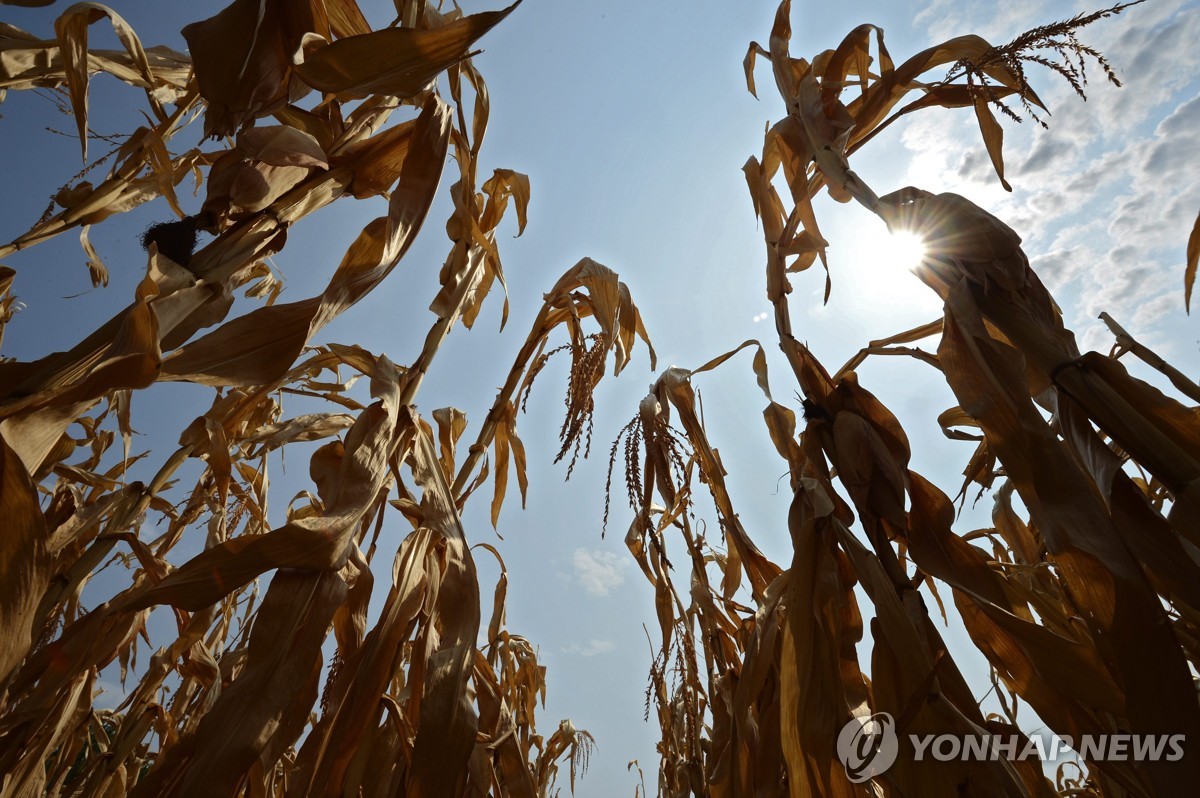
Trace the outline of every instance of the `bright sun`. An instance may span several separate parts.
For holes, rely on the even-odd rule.
[[[917,235],[910,233],[891,234],[882,223],[865,224],[850,237],[843,255],[860,295],[865,299],[891,304],[917,305],[935,308],[940,304],[936,297],[912,272],[920,264],[925,252],[924,242]]]
[[[925,246],[921,238],[913,233],[905,232],[891,233],[882,225],[869,225],[854,236],[849,247],[849,253],[860,268],[871,274],[871,279],[909,283],[913,278],[910,272],[919,265],[925,253]]]
[[[886,235],[882,256],[885,261],[890,261],[890,266],[908,271],[915,269],[921,262],[925,253],[925,245],[923,241],[918,235],[908,232],[899,232]]]

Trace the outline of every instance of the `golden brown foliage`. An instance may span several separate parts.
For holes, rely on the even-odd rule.
[[[1037,29],[1000,49],[973,35],[952,39],[895,65],[876,27],[859,26],[837,47],[808,60],[790,56],[790,4],[784,0],[766,48],[752,43],[746,65],[751,92],[755,57],[767,56],[788,114],[767,132],[761,157],[744,168],[767,245],[767,296],[774,306],[779,345],[805,398],[802,430],[794,410],[772,399],[762,358],[754,360],[770,439],[788,466],[794,497],[787,520],[794,555],[780,566],[764,557],[742,527],[725,484],[725,467],[699,421],[692,378],[739,351],[735,350],[694,371],[675,368],[663,373],[642,405],[625,466],[636,513],[626,541],[654,590],[662,639],[647,695],[662,731],[659,791],[662,795],[921,796],[1180,795],[1192,792],[1200,767],[1194,755],[1175,762],[1087,761],[1088,773],[1049,780],[1036,760],[916,761],[908,734],[1024,734],[1013,715],[984,714],[948,649],[919,590],[924,584],[938,604],[947,585],[972,641],[989,662],[1002,706],[1021,698],[1057,734],[1200,734],[1200,711],[1191,672],[1200,663],[1196,632],[1200,562],[1196,555],[1200,430],[1195,409],[1131,376],[1113,354],[1081,353],[1010,227],[960,196],[907,189],[881,198],[849,168],[848,157],[894,119],[925,107],[974,107],[986,146],[1003,182],[1000,128],[987,106],[1007,96],[1040,107],[1019,66],[1030,48],[1049,47],[1067,61],[1058,71],[1080,90],[1084,75],[1068,56],[1103,58],[1076,40],[1074,30],[1124,7]],[[811,199],[824,187],[836,201],[857,199],[894,228],[920,233],[928,250],[916,274],[945,302],[943,319],[871,344],[833,377],[792,333],[787,300],[790,277],[826,255]],[[909,468],[909,440],[895,416],[862,384],[853,369],[872,354],[910,354],[938,369],[960,403],[937,420],[957,437],[978,442],[966,479],[986,489],[1000,479],[991,529],[959,536],[951,498]],[[893,768],[853,784],[833,746],[846,723],[883,712],[895,717],[900,749]],[[695,527],[689,510],[699,481],[713,497],[725,551]],[[1122,347],[1164,370],[1194,402],[1200,389],[1120,331]],[[865,626],[856,585],[873,605],[869,678],[859,655]],[[902,346],[940,334],[936,355]],[[924,73],[948,65],[947,78],[929,81]],[[1019,516],[1013,497],[1019,496],[1030,517]],[[673,416],[683,440],[670,433]]]
[[[506,627],[507,570],[496,548],[470,544],[460,514],[490,474],[495,525],[514,469],[523,500],[529,479],[516,413],[549,356],[563,351],[572,359],[558,457],[571,463],[590,448],[596,391],[610,354],[619,373],[646,331],[628,289],[611,270],[585,257],[551,288],[465,458],[458,455],[468,420],[453,407],[418,413],[418,391],[453,326],[472,327],[492,286],[505,283],[495,232],[511,202],[523,231],[531,189],[527,176],[501,168],[480,182],[478,156],[490,109],[484,81],[469,59],[475,42],[513,10],[443,15],[427,2],[399,2],[396,26],[373,32],[353,0],[241,1],[185,30],[193,59],[141,41],[110,8],[82,3],[61,14],[51,40],[0,25],[0,88],[62,91],[87,152],[89,75],[102,70],[146,92],[149,122],[55,194],[56,207],[0,252],[0,258],[78,227],[95,284],[108,281],[87,229],[160,196],[181,219],[147,233],[148,268],[127,307],[68,351],[0,365],[0,785],[4,796],[212,795],[547,796],[565,764],[572,789],[596,742],[566,720],[544,738],[534,722],[547,682],[533,644]],[[898,117],[930,107],[971,107],[1002,182],[1002,129],[990,110],[1013,96],[1029,114],[1042,106],[1022,71],[1026,61],[1051,67],[1082,93],[1085,56],[1110,69],[1074,32],[1124,6],[1033,30],[1003,47],[964,35],[894,64],[877,27],[863,26],[811,61],[790,56],[790,4],[782,2],[767,48],[752,43],[746,62],[751,92],[757,56],[768,58],[787,112],[744,168],[767,248],[767,289],[781,349],[803,396],[801,413],[772,397],[762,343],[751,340],[695,369],[666,369],[614,444],[634,514],[625,542],[653,589],[660,637],[646,700],[661,730],[659,793],[672,796],[1182,795],[1200,781],[1200,762],[1095,761],[1052,782],[1033,762],[913,761],[907,733],[1025,735],[1010,709],[1019,697],[1057,734],[1200,734],[1200,714],[1189,668],[1200,666],[1200,428],[1194,408],[1129,375],[1117,357],[1132,351],[1195,402],[1200,389],[1110,320],[1119,345],[1110,356],[1081,352],[1009,226],[961,197],[909,189],[880,197],[849,169],[849,157]],[[919,231],[929,248],[917,275],[944,301],[944,318],[871,344],[833,376],[793,334],[787,301],[791,277],[827,255],[811,200],[821,191],[871,208],[891,227]],[[776,564],[761,552],[738,516],[719,451],[707,437],[692,380],[748,348],[767,404],[762,417],[789,474],[791,562]],[[320,330],[390,276],[423,225],[451,153],[459,166],[433,323],[406,366],[353,345],[311,345]],[[909,467],[910,443],[900,423],[853,371],[876,354],[909,355],[939,370],[960,403],[937,418],[948,435],[976,443],[962,487],[996,488],[992,528],[959,536],[952,499]],[[265,259],[285,247],[288,229],[338,199],[385,196],[388,209],[360,232],[317,296],[277,304],[281,286]],[[130,482],[131,394],[165,380],[216,387],[211,408],[188,424],[149,482]],[[833,746],[846,722],[882,711],[896,717],[902,748],[896,766],[865,783],[852,783]],[[990,665],[1004,716],[982,710],[926,607],[923,585],[938,604],[947,586],[968,634]],[[303,442],[322,442],[308,460],[312,489],[291,500],[282,526],[268,523],[268,454]],[[80,605],[84,586],[113,562],[127,567],[128,580],[110,600],[90,610]],[[134,685],[117,711],[96,709],[98,673],[115,662]],[[380,613],[368,614],[383,530],[401,526]],[[482,547],[500,562],[487,625],[473,554]],[[168,608],[175,637],[139,660],[153,608]],[[695,523],[691,510],[700,485],[713,498],[722,547]],[[213,144],[172,153],[174,139],[198,113]],[[87,27],[107,18],[125,49],[89,50]],[[191,175],[206,192],[200,214],[185,215],[174,192]],[[16,307],[13,270],[0,266],[0,334]],[[283,394],[314,397],[337,408],[285,418]],[[180,544],[189,528],[204,529],[203,551],[188,559]],[[238,288],[265,305],[229,320]],[[873,604],[868,678],[860,594]],[[1193,236],[1184,281],[1189,299],[1199,249]],[[349,390],[361,375],[371,387],[365,406]],[[940,334],[936,354],[908,346]],[[200,476],[188,486],[177,475],[198,463]],[[97,185],[81,177],[111,160]],[[193,253],[198,229],[213,239]]]
[[[486,627],[472,550],[459,513],[492,468],[494,523],[512,467],[525,493],[527,460],[517,432],[515,406],[539,368],[538,356],[562,329],[576,358],[571,375],[564,453],[589,434],[593,395],[611,352],[618,373],[646,332],[627,288],[612,271],[586,257],[552,286],[469,453],[457,462],[466,416],[450,407],[419,415],[417,394],[445,338],[459,321],[469,329],[502,270],[495,232],[511,204],[523,231],[530,194],[528,177],[504,168],[479,183],[479,149],[490,113],[486,86],[470,60],[472,45],[516,7],[466,16],[407,1],[396,26],[372,32],[353,0],[290,3],[238,0],[216,16],[184,28],[193,58],[143,45],[117,13],[94,3],[74,5],[59,17],[51,41],[3,26],[0,87],[64,89],[86,148],[88,76],[101,70],[146,91],[150,121],[119,145],[104,180],[65,186],[51,212],[0,252],[7,255],[78,227],[97,284],[107,276],[86,235],[89,227],[161,196],[181,219],[147,230],[148,268],[129,306],[71,349],[30,362],[0,361],[0,660],[0,787],[4,795],[548,795],[565,760],[573,786],[595,742],[565,720],[548,738],[537,734],[534,713],[547,688],[534,646],[506,627],[504,565]],[[432,304],[433,324],[405,367],[356,346],[310,344],[317,332],[389,277],[423,225],[451,153],[460,171],[451,186],[450,248]],[[265,260],[285,246],[288,229],[336,200],[384,195],[387,211],[360,231],[319,295],[276,303],[282,286]],[[169,379],[218,388],[209,411],[184,425],[178,444],[148,483],[129,481],[130,393]],[[314,488],[293,499],[281,526],[268,524],[268,455],[292,444],[322,441],[308,465]],[[114,561],[127,565],[129,578],[112,599],[88,611],[79,603],[84,585]],[[382,530],[401,528],[383,610],[368,617]],[[116,712],[95,709],[98,672],[115,661],[133,684]],[[137,655],[153,607],[170,608],[176,635],[147,659]],[[200,114],[215,146],[171,152],[174,136]],[[107,17],[126,51],[88,50],[87,26]],[[332,411],[284,417],[282,395],[306,395],[338,406]],[[191,174],[206,193],[200,214],[185,216],[174,191]],[[0,271],[0,326],[13,314],[14,271]],[[178,549],[190,527],[203,531],[203,550],[188,559]],[[229,319],[237,288],[266,304]],[[202,464],[190,489],[176,478],[188,461]],[[366,406],[349,393],[359,375],[371,383]],[[332,634],[335,656],[326,671],[322,647]],[[193,254],[198,229],[213,237]],[[320,100],[297,105],[314,88]]]

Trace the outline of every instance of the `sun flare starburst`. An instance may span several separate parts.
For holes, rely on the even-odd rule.
[[[856,294],[856,303],[864,307],[902,307],[922,311],[936,311],[940,304],[938,298],[914,274],[927,252],[925,240],[917,234],[909,231],[898,231],[891,234],[883,224],[872,224],[861,227],[858,235],[849,238],[845,250],[836,254],[839,268]]]
[[[902,231],[887,235],[881,243],[881,248],[885,250],[881,255],[889,263],[881,264],[891,268],[912,270],[919,266],[926,253],[926,244],[920,236],[911,232]]]

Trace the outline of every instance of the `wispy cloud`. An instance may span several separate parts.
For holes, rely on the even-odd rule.
[[[576,581],[590,594],[596,596],[605,596],[624,583],[628,563],[613,553],[601,550],[589,550],[581,547],[575,550],[572,562]]]
[[[1067,322],[1078,333],[1082,349],[1107,349],[1113,339],[1095,317],[1106,310],[1170,358],[1175,328],[1183,320],[1181,283],[1183,247],[1200,205],[1200,185],[1187,177],[1190,166],[1200,161],[1200,98],[1195,97],[1194,80],[1200,68],[1200,49],[1185,44],[1200,37],[1200,19],[1196,0],[1165,0],[1131,9],[1118,19],[1099,22],[1081,37],[1109,56],[1125,88],[1109,86],[1098,68],[1088,63],[1088,102],[1082,103],[1065,84],[1043,73],[1030,76],[1054,113],[1047,131],[1033,124],[1006,125],[1005,155],[1014,194],[1000,192],[971,114],[929,114],[906,125],[901,139],[912,156],[907,181],[935,191],[954,191],[969,197],[1010,224],[1021,236],[1036,271],[1062,302]],[[1009,20],[946,0],[935,0],[926,7],[926,22],[944,33],[979,32],[999,43],[1033,21],[1048,22],[1095,6],[1076,3],[1069,11],[1054,3],[1022,0],[1019,17]],[[995,28],[1014,24],[1003,35]]]
[[[570,654],[574,654],[585,657],[590,657],[611,652],[616,649],[615,643],[610,640],[591,639],[585,644],[573,643],[563,649],[563,653]]]
[[[1030,19],[1051,21],[1062,16],[1061,11],[1055,11],[1039,0],[1014,0],[1001,4],[987,4],[985,13],[973,14],[969,10],[972,6],[953,0],[933,0],[924,4],[923,9],[913,19],[914,28],[925,31],[931,43],[970,33],[981,35],[997,46],[1004,43],[1028,28]]]

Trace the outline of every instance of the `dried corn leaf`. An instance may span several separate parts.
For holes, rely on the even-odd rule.
[[[413,133],[412,154],[406,159],[386,216],[370,221],[351,246],[322,295],[305,300],[262,308],[228,323],[170,356],[165,365],[164,379],[184,379],[211,385],[260,385],[270,383],[286,374],[312,335],[381,282],[408,249],[421,226],[437,188],[449,138],[449,110],[441,101],[432,98],[426,105]]]
[[[55,30],[63,61],[66,81],[77,125],[83,160],[87,161],[87,143],[89,138],[88,117],[88,87],[89,83],[88,26],[105,17],[109,19],[118,38],[126,48],[147,87],[153,86],[155,81],[150,65],[137,35],[121,16],[106,6],[92,2],[81,2],[73,5],[55,21]],[[153,93],[148,93],[152,106],[162,120],[164,114],[162,107]]]
[[[475,14],[432,29],[392,28],[342,39],[319,49],[296,67],[297,75],[311,87],[342,100],[365,97],[370,94],[381,94],[408,99],[419,94],[438,73],[468,57],[470,46],[511,12],[519,2],[501,11]]]
[[[293,61],[306,34],[313,33],[328,38],[329,32],[323,13],[318,13],[318,4],[309,0],[293,3],[276,0],[237,0],[213,17],[184,27],[182,33],[189,46],[201,95],[207,103],[204,125],[205,136],[217,138],[231,135],[252,123],[254,119],[271,113],[295,98],[290,83]]]
[[[1185,287],[1185,308],[1190,314],[1190,300],[1200,259],[1200,216],[1198,216],[1188,240],[1186,255],[1186,263],[1184,283]]]
[[[38,602],[49,581],[51,561],[47,546],[47,530],[38,503],[36,488],[25,467],[4,436],[0,436],[0,514],[5,520],[5,534],[0,537],[0,583],[4,586],[0,593],[0,637],[6,642],[0,649],[0,681],[6,680],[29,651],[39,630],[33,628]]]

